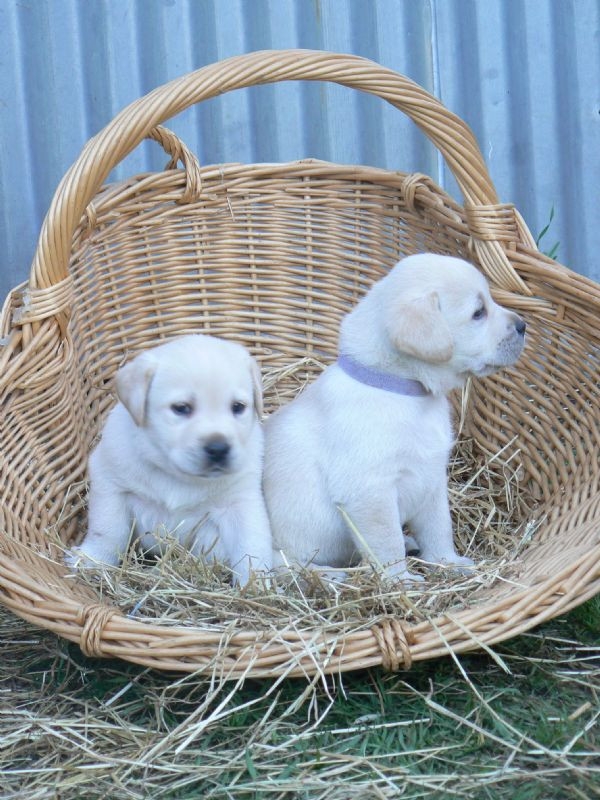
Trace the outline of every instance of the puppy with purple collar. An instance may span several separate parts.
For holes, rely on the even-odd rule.
[[[264,491],[272,529],[275,562],[327,568],[352,566],[363,558],[384,568],[388,575],[407,580],[420,579],[407,571],[403,525],[410,525],[424,562],[466,568],[474,561],[455,552],[447,490],[447,466],[453,439],[448,391],[462,386],[470,376],[486,376],[517,361],[524,345],[525,322],[493,301],[486,281],[474,266],[460,259],[430,253],[406,257],[372,288],[342,322],[339,340],[340,358],[300,395],[269,418],[266,425]]]

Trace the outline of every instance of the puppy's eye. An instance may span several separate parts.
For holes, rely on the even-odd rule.
[[[473,321],[474,320],[479,320],[484,319],[487,315],[487,310],[484,305],[475,311],[472,316]]]
[[[238,401],[234,401],[231,406],[231,410],[234,416],[238,416],[244,413],[247,407],[245,403]]]
[[[189,403],[181,402],[171,404],[171,411],[178,416],[186,417],[191,415],[193,411],[193,406]]]

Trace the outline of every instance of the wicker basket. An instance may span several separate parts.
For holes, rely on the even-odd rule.
[[[595,284],[542,256],[514,206],[499,203],[476,142],[466,125],[421,88],[396,73],[358,57],[308,51],[266,51],[233,58],[202,69],[163,86],[129,106],[88,143],[57,189],[43,226],[27,287],[16,288],[8,297],[1,317],[0,378],[0,600],[18,615],[77,643],[89,655],[117,657],[166,670],[217,672],[225,677],[315,674],[382,664],[389,668],[502,641],[582,602],[600,589],[600,505],[598,455],[600,428],[598,375],[600,291]],[[302,635],[290,624],[275,637],[241,627],[225,632],[150,624],[126,616],[62,567],[48,531],[58,529],[65,544],[75,538],[85,502],[71,488],[83,479],[88,451],[114,398],[111,379],[126,356],[161,337],[202,330],[247,343],[266,368],[284,366],[308,354],[327,361],[335,357],[339,320],[370,285],[403,255],[427,250],[470,258],[487,275],[499,300],[522,313],[529,323],[529,344],[517,370],[475,384],[471,390],[466,425],[480,452],[494,452],[503,447],[520,447],[524,486],[536,500],[542,523],[524,553],[518,582],[493,584],[478,599],[449,615],[410,626],[393,617],[362,621],[333,637],[316,629]],[[230,90],[282,80],[328,80],[381,97],[408,115],[441,151],[464,196],[464,206],[457,204],[427,176],[308,160],[288,164],[199,166],[194,156],[161,123],[191,105]],[[147,136],[159,141],[171,158],[166,170],[103,187],[107,174]]]

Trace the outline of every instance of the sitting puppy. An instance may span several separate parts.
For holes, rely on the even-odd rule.
[[[272,557],[270,529],[261,489],[263,441],[260,419],[262,408],[262,391],[259,367],[243,346],[205,335],[183,336],[142,353],[120,369],[115,377],[119,402],[110,413],[100,441],[89,458],[89,520],[86,538],[68,559],[73,564],[98,561],[115,565],[126,549],[132,533],[148,548],[158,545],[161,531],[175,536],[195,554],[210,553],[211,557],[227,561],[232,566],[236,581],[246,584],[251,568],[270,569]]]
[[[459,259],[429,253],[406,257],[378,282],[341,323],[339,360],[289,404],[276,411],[266,422],[264,491],[272,527],[276,563],[296,562],[312,566],[344,567],[354,564],[361,555],[376,564],[387,565],[387,575],[419,580],[408,572],[402,526],[409,523],[424,561],[466,567],[474,562],[455,553],[447,492],[447,465],[453,438],[447,392],[463,385],[469,376],[485,376],[516,361],[522,351],[526,324],[515,314],[494,303],[484,278],[473,266]]]

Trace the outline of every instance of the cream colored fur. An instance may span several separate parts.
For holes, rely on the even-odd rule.
[[[161,535],[174,535],[194,553],[225,560],[232,566],[236,580],[245,584],[252,568],[270,569],[272,549],[269,524],[261,489],[263,438],[260,422],[262,403],[260,374],[256,363],[242,346],[206,335],[183,336],[142,353],[118,371],[116,384],[120,401],[110,413],[98,444],[89,459],[89,525],[84,541],[67,560],[74,565],[100,561],[115,565],[126,550],[132,533],[149,549],[160,548]]]
[[[485,376],[516,361],[523,347],[524,324],[517,315],[494,303],[484,277],[471,265],[459,259],[424,253],[404,259],[379,281],[342,321],[339,350],[366,366],[421,382],[432,394],[422,397],[405,396],[359,383],[334,364],[292,402],[269,417],[266,427],[264,490],[272,527],[276,561],[327,567],[345,567],[362,558],[384,566],[389,576],[413,579],[407,569],[403,526],[409,524],[425,562],[467,567],[474,562],[455,552],[447,492],[447,467],[453,436],[447,392],[463,385],[469,376]]]

